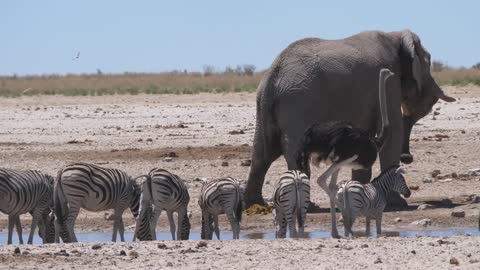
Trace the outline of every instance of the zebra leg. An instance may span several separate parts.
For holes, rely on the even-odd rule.
[[[9,215],[8,218],[8,237],[7,244],[12,244],[12,238],[14,226],[15,226],[16,216],[12,215]],[[20,239],[19,240],[20,242]]]
[[[36,226],[38,222],[41,218],[41,213],[38,213],[38,211],[33,211],[32,216],[32,221],[29,236],[27,244],[32,244],[33,242],[34,233],[36,228]],[[45,243],[45,239],[44,238],[43,243]],[[44,236],[46,235],[44,234],[43,234]]]
[[[78,242],[74,230],[75,222],[79,214],[80,208],[75,206],[70,206],[67,216],[66,221],[67,230],[69,235],[72,242]]]
[[[292,209],[288,209],[285,213],[286,224],[288,224],[289,236],[291,238],[295,238],[297,235],[295,219],[294,214],[295,216],[295,211]],[[289,207],[291,207],[290,205]]]
[[[220,239],[220,232],[219,228],[218,215],[214,215],[213,217],[214,223],[214,231],[216,236],[219,241]]]
[[[176,240],[175,234],[176,232],[176,227],[173,216],[173,211],[167,211],[167,215],[170,227],[170,231],[172,236],[172,240]],[[180,224],[179,222],[179,226],[180,228]]]
[[[20,216],[18,215],[16,215],[15,219],[15,223],[19,239],[19,243],[22,244],[23,244],[22,225],[21,227]]]
[[[150,228],[152,239],[153,240],[157,240],[156,235],[156,228],[158,220],[161,214],[162,208],[159,206],[155,206],[154,209],[154,211],[150,220]]]
[[[189,240],[187,239],[182,239],[181,234],[182,236],[182,230],[184,230],[187,228],[184,228],[184,220],[187,214],[187,208],[185,207],[181,207],[177,212],[177,222],[178,226],[177,231],[177,240]]]
[[[285,238],[286,236],[286,220],[284,214],[280,211],[276,211],[276,218],[275,216],[276,224],[276,238]]]
[[[202,209],[202,221],[201,238],[204,239],[208,240],[212,240],[213,236],[211,235],[213,234],[211,224],[211,219],[212,217],[210,213],[208,213],[208,211]]]
[[[229,221],[232,229],[233,235],[233,239],[239,239],[240,226],[239,223],[234,214],[234,210],[232,209],[228,209],[227,214],[227,218]],[[217,224],[216,227],[218,227]]]
[[[377,236],[378,238],[381,234],[382,233],[381,226],[383,213],[381,212],[379,213],[377,213],[375,219],[376,217],[376,226]]]
[[[366,218],[366,223],[365,221],[366,229],[366,236],[369,237],[370,237],[370,229],[371,217],[367,215]]]

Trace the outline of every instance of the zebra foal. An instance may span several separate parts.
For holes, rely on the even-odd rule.
[[[84,163],[72,163],[59,170],[57,180],[54,191],[55,213],[56,217],[55,241],[59,243],[59,236],[61,235],[64,242],[78,242],[74,230],[75,221],[81,208],[95,212],[113,209],[113,214],[106,215],[106,220],[113,220],[113,228],[112,241],[116,242],[117,232],[120,234],[121,241],[124,241],[124,227],[122,216],[126,208],[130,208],[133,215],[136,219],[138,213],[140,194],[140,187],[135,181],[138,177],[134,179],[121,170],[101,167],[96,165]]]
[[[297,237],[296,222],[298,222],[298,232],[300,235],[304,233],[304,224],[310,200],[310,185],[308,176],[306,174],[296,170],[289,170],[281,175],[279,182],[276,185],[274,189],[273,200],[275,231],[276,238],[286,238],[287,224],[290,238]]]
[[[211,240],[213,237],[213,230],[218,239],[220,239],[220,232],[218,224],[218,215],[225,213],[231,225],[233,233],[233,239],[239,239],[240,229],[240,224],[242,216],[242,195],[241,188],[238,181],[236,179],[229,177],[209,181],[203,183],[198,203],[202,211],[202,219],[201,238]]]
[[[135,237],[141,240],[156,240],[156,234],[155,229],[162,210],[166,211],[169,222],[172,239],[183,240],[188,240],[191,226],[188,215],[188,204],[190,199],[187,187],[182,179],[166,170],[156,168],[151,170],[142,186],[139,215],[137,218],[135,233]],[[178,230],[176,227],[173,216],[174,211],[178,213]]]
[[[397,165],[391,167],[383,172],[370,183],[366,184],[362,184],[356,181],[348,181],[342,184],[336,195],[337,207],[341,209],[345,231],[345,237],[348,237],[350,233],[353,237],[352,226],[357,216],[361,214],[366,217],[366,235],[370,236],[370,221],[373,216],[376,221],[376,227],[377,235],[381,235],[381,226],[383,211],[387,203],[387,196],[390,191],[395,191],[407,198],[411,196],[411,192],[407,185],[403,175],[405,171]]]
[[[23,171],[10,169],[0,169],[0,211],[8,215],[8,237],[7,244],[12,244],[12,237],[14,225],[16,228],[20,244],[23,244],[22,229],[19,215],[29,212],[32,216],[32,221],[28,240],[27,244],[32,244],[34,233],[38,223],[39,228],[39,234],[42,239],[43,243],[52,243],[53,239],[47,237],[47,233],[50,229],[49,226],[53,223],[49,222],[54,215],[50,215],[53,195],[53,177],[42,173],[40,171],[28,170]]]

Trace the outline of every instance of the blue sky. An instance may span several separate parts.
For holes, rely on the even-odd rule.
[[[182,70],[201,71],[204,65],[211,65],[223,70],[226,65],[253,64],[259,69],[266,69],[282,49],[295,40],[306,37],[319,37],[329,39],[342,38],[364,30],[398,31],[408,28],[417,33],[433,58],[448,62],[452,66],[470,66],[480,61],[480,24],[479,19],[480,1],[427,1],[413,0],[391,1],[290,1],[270,0],[214,1],[204,0],[180,1],[100,1],[28,1],[3,1],[0,5],[0,74],[5,75],[85,73],[95,73],[97,69],[110,73],[135,72],[160,72],[178,69]],[[81,58],[72,61],[78,50]]]

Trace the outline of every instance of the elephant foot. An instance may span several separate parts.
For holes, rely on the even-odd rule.
[[[396,192],[390,192],[387,197],[387,209],[392,208],[396,209],[400,208],[404,208],[408,207],[408,205],[407,201]]]
[[[261,194],[259,195],[249,196],[245,196],[245,209],[247,209],[253,205],[256,204],[263,206],[267,205],[267,203],[266,203],[261,195]]]

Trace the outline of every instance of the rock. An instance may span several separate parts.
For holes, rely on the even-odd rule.
[[[154,140],[151,138],[147,138],[146,141],[148,142],[152,142]]]
[[[65,251],[67,250],[63,249],[59,251],[54,253],[54,255],[59,256],[67,256],[68,258],[69,254]]]
[[[97,250],[102,248],[102,245],[98,243],[94,244],[93,244],[91,248],[94,250]]]
[[[451,174],[445,173],[443,174],[439,174],[435,177],[438,179],[446,179],[451,177]]]
[[[397,223],[402,221],[403,220],[399,217],[397,217],[396,219],[395,217],[395,222],[397,222]]]
[[[451,212],[451,216],[461,218],[465,217],[465,211],[461,210],[455,210]]]
[[[178,157],[178,154],[175,152],[171,151],[167,153],[165,153],[161,156],[164,157],[169,157],[174,158]]]
[[[418,210],[422,210],[432,209],[436,208],[432,205],[428,204],[422,204],[418,206],[417,209]]]
[[[434,111],[433,115],[434,114],[435,115],[439,115],[440,113],[438,111]]]
[[[455,244],[455,242],[442,239],[438,239],[437,242],[439,245],[446,244]]]
[[[471,195],[469,196],[469,200],[472,204],[476,203],[480,203],[480,196],[476,195]]]
[[[458,174],[454,172],[452,174],[451,172],[451,177],[454,178],[458,178]]]
[[[472,168],[474,169],[469,169],[468,172],[469,176],[480,176],[480,168]]]
[[[419,189],[419,186],[417,185],[410,185],[409,188],[410,190],[414,190],[415,191]]]
[[[192,181],[199,182],[207,182],[207,178],[203,177],[198,177],[196,178]]]
[[[168,162],[174,161],[173,160],[173,158],[171,157],[165,157],[164,156],[163,161]]]
[[[444,183],[450,182],[453,180],[451,178],[447,178],[445,179],[440,180],[437,182]]]
[[[229,132],[229,134],[233,135],[244,134],[246,133],[242,130],[240,129],[238,130],[234,130]]]
[[[374,264],[383,263],[382,260],[378,257],[377,257],[374,262]]]
[[[125,251],[123,250],[121,250],[119,254],[121,256],[126,256],[127,255]]]
[[[162,249],[168,249],[167,245],[163,243],[159,243],[157,246],[157,248]]]
[[[132,250],[131,252],[130,250],[128,255],[133,258],[138,258],[139,255],[137,251]]]
[[[428,177],[424,177],[426,178],[423,178],[422,182],[425,183],[432,183],[433,182],[432,178]]]
[[[454,257],[452,257],[451,259],[450,257],[449,263],[453,265],[459,265],[459,261]]]
[[[20,254],[21,252],[20,248],[19,247],[15,247],[14,252],[14,254]]]
[[[414,250],[412,250],[409,252],[415,255],[416,253],[416,251]]]
[[[223,161],[221,164],[221,166],[229,166],[229,163],[227,161]]]
[[[436,169],[431,172],[431,176],[435,178],[436,177],[440,174],[440,170]]]
[[[241,162],[241,166],[243,166],[247,167],[251,166],[251,161],[252,160],[248,159],[246,160],[245,160]]]
[[[412,222],[411,225],[418,226],[426,227],[431,225],[432,223],[431,219],[425,218],[427,219],[423,219],[415,221]]]
[[[207,241],[201,241],[197,243],[196,248],[208,247],[207,246]]]
[[[22,255],[27,255],[31,253],[27,250],[26,250],[22,252]]]
[[[368,244],[363,244],[359,247],[364,248],[368,248],[369,247]]]

